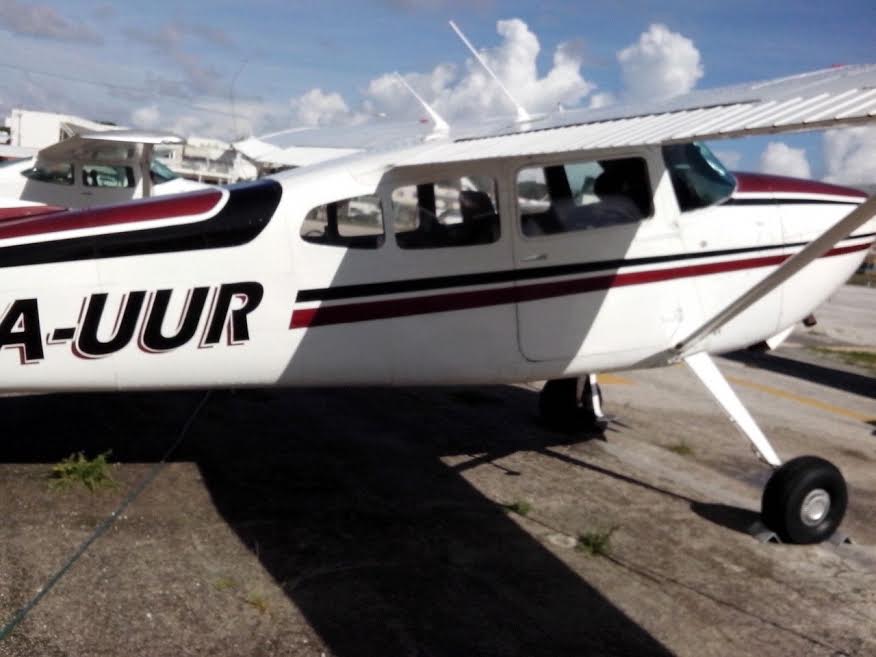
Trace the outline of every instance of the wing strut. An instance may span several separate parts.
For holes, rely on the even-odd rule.
[[[824,255],[840,241],[846,238],[857,228],[876,215],[876,195],[869,198],[837,223],[790,258],[765,278],[677,344],[673,350],[677,357],[683,358],[695,351],[703,339],[722,327],[752,305],[767,295],[813,261]]]

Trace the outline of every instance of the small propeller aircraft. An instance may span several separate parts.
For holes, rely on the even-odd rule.
[[[833,535],[846,511],[846,483],[837,468],[818,457],[799,457],[783,463],[709,356],[766,341],[776,344],[853,273],[876,238],[876,200],[852,189],[795,179],[729,172],[701,141],[866,123],[876,114],[876,66],[851,66],[742,86],[693,93],[661,102],[531,116],[521,109],[515,119],[452,129],[438,117],[420,133],[396,128],[381,142],[379,127],[335,133],[294,132],[300,147],[353,149],[357,152],[251,183],[98,208],[62,211],[38,207],[0,209],[0,362],[3,391],[52,391],[264,386],[496,384],[548,379],[540,398],[541,413],[552,423],[600,416],[594,373],[686,363],[774,472],[763,493],[763,519],[785,542],[817,543]]]
[[[24,202],[19,205],[40,204],[50,205],[60,208],[83,208],[115,204],[136,199],[203,189],[208,185],[180,178],[154,157],[155,146],[184,145],[184,139],[168,133],[120,129],[76,134],[40,150],[31,157],[17,159],[0,164],[0,198],[17,199]]]

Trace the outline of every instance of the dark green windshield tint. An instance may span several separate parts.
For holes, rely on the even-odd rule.
[[[728,198],[734,191],[736,184],[735,179],[705,144],[695,142],[686,144],[675,144],[662,147],[664,160],[669,171],[680,209],[684,212],[716,204]]]

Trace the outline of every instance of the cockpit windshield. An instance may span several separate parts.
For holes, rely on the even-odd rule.
[[[165,165],[157,160],[153,159],[150,165],[150,173],[153,184],[158,185],[178,178],[179,177]]]
[[[736,180],[704,143],[694,143],[668,145],[663,147],[664,160],[669,171],[680,209],[684,212],[716,204],[728,198],[735,190]]]

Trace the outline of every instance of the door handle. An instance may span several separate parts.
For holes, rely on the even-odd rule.
[[[547,253],[540,253],[538,254],[533,254],[522,257],[522,262],[531,262],[542,261],[547,260]]]

